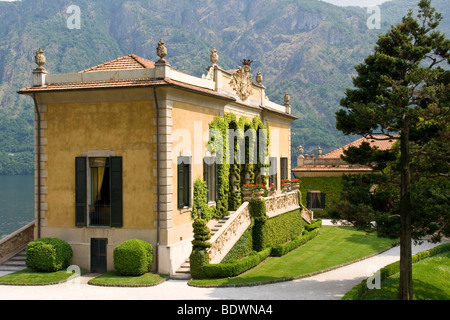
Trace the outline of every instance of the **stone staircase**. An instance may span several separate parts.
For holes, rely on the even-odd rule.
[[[171,277],[173,279],[177,279],[184,280],[189,279],[191,278],[190,273],[190,262],[188,257],[185,261],[177,270]],[[223,227],[230,217],[229,215],[218,220],[213,220],[208,223],[208,227],[210,228],[211,232],[211,237],[212,237]],[[231,211],[230,214],[232,214]]]
[[[10,258],[4,262],[0,265],[0,272],[4,271],[13,272],[22,270],[27,268],[26,267],[25,259],[26,257],[25,250],[23,250]]]

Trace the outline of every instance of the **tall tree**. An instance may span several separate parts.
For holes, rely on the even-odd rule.
[[[380,140],[379,134],[383,134],[383,139],[400,139],[400,158],[399,162],[400,180],[400,274],[399,299],[412,299],[411,218],[412,205],[411,200],[411,148],[421,148],[439,135],[440,130],[433,130],[433,125],[444,126],[449,112],[448,96],[449,86],[449,72],[440,66],[450,64],[449,52],[450,42],[443,34],[435,30],[442,18],[431,6],[431,0],[421,0],[418,5],[417,17],[413,17],[413,10],[409,11],[400,24],[394,26],[384,35],[379,36],[374,52],[366,58],[362,64],[355,66],[358,75],[352,80],[355,88],[346,90],[345,96],[341,101],[342,108],[336,114],[337,128],[345,134],[358,134]],[[443,118],[444,123],[435,120]]]

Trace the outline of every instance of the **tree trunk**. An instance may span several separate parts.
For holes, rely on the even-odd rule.
[[[401,142],[401,154],[400,158],[401,174],[400,211],[401,230],[400,231],[400,278],[398,298],[404,300],[412,300],[412,256],[411,233],[411,207],[410,184],[410,163],[409,140],[409,123],[404,117],[403,122],[403,126],[400,138]]]

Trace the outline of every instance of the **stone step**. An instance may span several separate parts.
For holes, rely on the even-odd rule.
[[[26,269],[26,261],[25,263],[26,257],[25,250],[20,252],[6,261],[1,264],[0,267],[0,271],[19,271],[25,269]]]
[[[190,263],[188,258],[177,270],[171,277],[171,278],[176,279],[189,279],[191,278],[190,271]],[[210,228],[211,232],[211,236],[212,236],[217,232],[220,230],[230,217],[231,216],[226,216],[216,221],[213,227]],[[230,212],[231,215],[234,212]]]

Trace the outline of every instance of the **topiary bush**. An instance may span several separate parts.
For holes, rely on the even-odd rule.
[[[208,227],[205,220],[200,218],[197,218],[193,223],[194,240],[192,242],[193,246],[193,250],[203,250],[207,248],[211,247],[211,243],[208,241],[211,237],[210,229]]]
[[[115,271],[122,275],[129,276],[138,276],[151,271],[153,259],[153,249],[151,244],[145,241],[137,239],[129,239],[114,248],[113,254],[114,266]]]
[[[56,238],[42,238],[29,242],[26,249],[26,263],[27,267],[35,271],[46,272],[54,272],[65,268],[69,266],[73,253],[71,246],[66,241]]]

